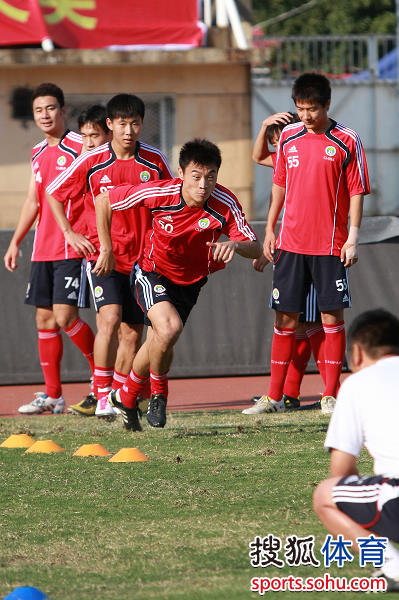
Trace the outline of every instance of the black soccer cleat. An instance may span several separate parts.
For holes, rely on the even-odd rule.
[[[119,399],[119,390],[112,390],[108,396],[108,402],[113,406],[119,410],[123,418],[124,426],[126,430],[137,431],[142,431],[141,425],[139,421],[139,412],[137,406],[130,408],[126,407]]]
[[[283,394],[283,399],[286,411],[292,410],[296,410],[300,408],[300,398],[298,397],[292,397],[285,394]]]
[[[167,399],[163,395],[159,394],[152,394],[151,398],[146,416],[148,422],[152,427],[163,428],[166,423],[166,409]]]

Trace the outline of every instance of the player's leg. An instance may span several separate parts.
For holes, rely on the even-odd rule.
[[[309,275],[302,255],[281,251],[276,251],[274,262],[272,292],[270,305],[275,311],[275,323],[271,350],[270,383],[268,394],[261,397],[255,405],[243,410],[243,414],[259,414],[265,412],[283,412],[285,408],[283,400],[283,388],[287,370],[295,349],[295,333],[300,312],[304,311],[304,303],[310,282]]]
[[[95,383],[97,390],[97,405],[95,415],[101,417],[111,417],[115,415],[115,411],[108,405],[107,400],[109,394],[112,388],[112,384],[114,375],[114,368],[118,347],[118,330],[121,324],[122,314],[122,305],[118,303],[111,303],[109,304],[100,304],[96,318],[97,330],[94,346],[95,374]],[[103,287],[108,288],[108,284]]]
[[[397,479],[389,479],[383,476],[361,477],[357,475],[351,475],[346,477],[335,477],[322,481],[315,490],[313,498],[313,504],[315,512],[329,533],[335,536],[341,534],[345,540],[351,540],[353,549],[359,552],[358,538],[368,538],[371,533],[377,536],[385,537],[399,543],[399,483]],[[386,578],[391,590],[399,590],[399,551],[389,540],[384,555],[384,563],[380,575]]]
[[[295,336],[295,344],[293,356],[288,367],[285,379],[283,391],[283,399],[286,410],[299,408],[300,404],[300,388],[312,351],[310,343],[306,333],[307,323],[299,321]]]
[[[57,324],[52,308],[53,286],[53,268],[51,262],[32,262],[30,278],[26,294],[25,303],[36,307],[36,325],[38,333],[38,348],[40,361],[45,383],[45,392],[37,392],[33,401],[19,407],[19,411],[24,414],[39,414],[45,411],[63,412],[64,408],[60,375],[63,350],[63,344],[60,329]]]
[[[339,257],[333,256],[315,256],[309,258],[313,280],[317,293],[325,337],[324,347],[325,369],[325,386],[322,401],[322,411],[327,414],[333,412],[335,401],[339,386],[339,381],[345,356],[346,341],[345,336],[344,309],[351,306],[351,302],[347,269],[342,264]]]
[[[86,276],[82,262],[78,259],[67,259],[69,260],[53,261],[54,274],[53,311],[58,324],[82,353],[88,362],[92,377],[94,372],[94,360],[93,356],[94,334],[89,325],[79,317],[78,306],[81,299],[81,288],[84,284]]]

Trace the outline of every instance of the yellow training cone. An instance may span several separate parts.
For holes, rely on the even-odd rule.
[[[100,444],[96,443],[92,444],[87,444],[83,445],[78,449],[74,452],[73,456],[107,456],[112,454]]]
[[[141,451],[136,448],[121,448],[111,459],[110,457],[109,462],[134,462],[147,461],[149,460]]]
[[[32,446],[25,451],[25,453],[47,453],[60,452],[65,450],[57,444],[51,440],[40,440],[35,442]]]
[[[35,443],[34,439],[30,436],[26,434],[12,434],[4,441],[0,445],[1,447],[12,448],[28,448]]]

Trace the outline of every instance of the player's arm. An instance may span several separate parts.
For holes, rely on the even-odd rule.
[[[270,116],[263,121],[257,137],[254,144],[252,156],[253,161],[259,164],[273,168],[273,163],[268,145],[267,132],[268,127],[273,124],[286,124],[290,122],[291,118],[290,113],[284,112],[277,113]]]
[[[4,262],[6,269],[12,272],[18,267],[17,260],[19,252],[19,246],[32,226],[36,219],[39,211],[36,196],[35,175],[32,173],[28,189],[27,196],[22,207],[16,228],[4,257]]]
[[[90,254],[96,251],[94,245],[83,235],[74,231],[65,214],[64,204],[55,199],[54,197],[47,193],[45,194],[56,221],[64,235],[66,241],[78,254],[86,257]]]
[[[358,472],[356,464],[357,460],[356,456],[346,452],[333,448],[332,447],[330,457],[330,471],[331,477],[343,477],[353,474],[357,476]]]
[[[349,212],[350,222],[349,234],[347,239],[341,250],[341,262],[344,262],[344,267],[349,267],[356,263],[358,259],[358,244],[359,232],[363,211],[363,204],[364,194],[356,194],[350,198],[350,208]]]
[[[213,259],[218,262],[230,263],[233,258],[235,253],[237,253],[243,257],[255,259],[259,257],[262,252],[260,244],[257,240],[239,241],[228,240],[224,242],[207,242],[208,246],[213,248]]]
[[[93,271],[96,275],[101,276],[106,275],[112,271],[115,267],[116,263],[112,248],[111,230],[112,216],[112,211],[109,198],[109,192],[107,191],[96,197],[95,204],[97,230],[100,243],[100,253]]]
[[[273,261],[274,252],[276,243],[275,228],[279,215],[283,206],[285,197],[285,188],[273,183],[271,193],[270,203],[265,232],[265,237],[263,247],[263,251],[266,258],[271,262]]]

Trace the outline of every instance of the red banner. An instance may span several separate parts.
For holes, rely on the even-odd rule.
[[[0,44],[4,45],[36,43],[49,36],[57,45],[67,48],[99,48],[113,46],[170,46],[174,47],[197,46],[202,42],[203,32],[197,21],[197,0],[0,0]]]
[[[43,39],[47,38],[48,34],[46,26],[44,22],[42,13],[37,0],[0,0],[0,45],[31,44],[41,43]]]

